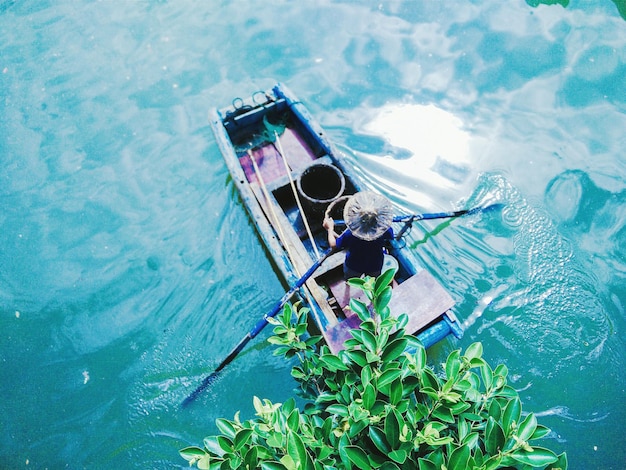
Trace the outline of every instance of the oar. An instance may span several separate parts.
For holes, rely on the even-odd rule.
[[[426,220],[459,217],[459,216],[468,215],[500,209],[505,205],[501,203],[495,203],[484,207],[480,206],[469,209],[436,213],[416,214],[412,214],[397,216],[393,217],[393,222],[410,222],[422,220]],[[343,224],[345,225],[345,221],[341,220],[336,220],[335,223],[340,225]]]
[[[299,288],[303,286],[306,282],[329,255],[334,251],[330,249],[325,252],[293,286],[284,295],[269,313],[265,314],[249,332],[242,339],[239,343],[219,365],[212,373],[205,377],[199,386],[182,402],[182,407],[186,406],[198,397],[212,382],[218,376],[219,372],[223,369],[240,353],[250,340],[257,336],[268,323],[268,319],[277,315],[281,310],[285,304]],[[456,211],[436,213],[417,214],[394,217],[395,222],[407,221],[407,225],[414,220],[425,220],[457,217],[468,214],[473,214],[502,207],[504,204],[493,204],[488,206]]]
[[[484,207],[480,206],[469,209],[454,211],[436,213],[420,214],[412,214],[393,217],[393,222],[401,222],[409,220],[415,221],[422,220],[459,217],[459,216],[476,214],[477,213],[500,209],[505,205],[501,203],[495,203]]]
[[[239,343],[219,365],[213,372],[204,378],[202,382],[182,403],[182,407],[186,406],[190,403],[215,380],[221,370],[225,368],[243,349],[250,340],[257,336],[268,323],[268,319],[277,315],[288,301],[299,288],[301,288],[323,262],[334,250],[330,249],[320,257],[284,295],[269,313],[265,314],[249,332],[242,339]]]
[[[454,211],[436,213],[420,214],[416,214],[397,216],[393,218],[393,222],[405,222],[405,224],[400,231],[396,234],[395,239],[399,240],[403,237],[407,230],[411,229],[413,222],[420,220],[427,220],[459,217],[465,215],[470,215],[494,210],[498,210],[505,206],[501,203],[495,203],[487,206],[480,206],[470,209],[466,209]]]

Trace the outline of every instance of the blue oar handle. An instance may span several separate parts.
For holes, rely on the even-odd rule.
[[[488,211],[502,208],[505,205],[500,203],[496,203],[485,207],[476,207],[471,209],[434,213],[416,214],[412,214],[396,216],[393,218],[393,222],[400,222],[426,220],[457,217],[465,215],[471,215],[476,213]],[[345,220],[334,220],[335,224],[345,224]]]

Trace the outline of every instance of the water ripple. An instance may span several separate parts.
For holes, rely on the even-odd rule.
[[[585,361],[595,361],[600,354],[611,329],[604,299],[598,295],[596,278],[582,267],[580,261],[574,257],[571,242],[562,237],[546,212],[529,203],[511,184],[499,175],[485,176],[485,186],[507,204],[503,212],[502,222],[514,232],[513,241],[514,267],[518,285],[512,292],[511,287],[501,287],[489,296],[489,308],[494,311],[507,311],[506,315],[497,317],[488,322],[483,322],[477,332],[513,330],[504,336],[515,339],[506,348],[517,354],[530,349],[537,353],[560,358],[553,365],[552,374],[564,367],[568,367],[568,361],[579,356]]]

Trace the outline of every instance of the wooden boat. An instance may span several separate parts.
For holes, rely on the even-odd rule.
[[[281,83],[269,90],[256,93],[246,99],[235,98],[230,107],[210,111],[210,124],[233,179],[266,247],[286,282],[291,286],[308,270],[328,247],[327,235],[321,224],[325,211],[331,206],[331,216],[341,220],[342,200],[363,189],[358,177],[344,164],[319,125],[311,116],[303,104]],[[450,335],[460,337],[463,331],[451,309],[455,302],[431,274],[411,260],[401,239],[390,242],[385,263],[396,270],[390,307],[393,314],[407,313],[409,318],[406,330],[416,335],[427,348]],[[343,278],[344,252],[337,252],[326,258],[301,289],[301,297],[310,307],[314,330],[319,331],[333,352],[340,351],[351,330],[358,327],[360,319],[347,307],[350,297],[359,294],[353,287],[352,293]],[[394,233],[404,233],[402,224],[394,227]]]

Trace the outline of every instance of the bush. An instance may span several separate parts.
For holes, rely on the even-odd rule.
[[[378,278],[353,279],[348,282],[364,290],[372,306],[352,298],[351,308],[362,320],[361,328],[354,330],[345,350],[335,356],[326,345],[318,346],[320,338],[307,336],[307,308],[287,305],[279,316],[273,319],[274,335],[268,340],[277,346],[275,354],[299,359],[291,374],[299,384],[298,393],[306,403],[301,412],[293,398],[281,405],[254,397],[256,418],[241,422],[237,413],[233,420],[219,419],[216,423],[222,435],[205,438],[203,447],[189,447],[179,451],[182,457],[200,469],[316,469],[391,469],[450,470],[514,468],[567,469],[567,457],[535,445],[535,441],[547,435],[551,430],[539,424],[533,413],[524,414],[518,393],[507,384],[507,367],[501,364],[493,369],[482,357],[482,343],[474,343],[463,352],[454,350],[439,373],[429,366],[425,349],[417,339],[403,331],[408,319],[404,313],[395,319],[389,312],[392,273],[388,271]]]

